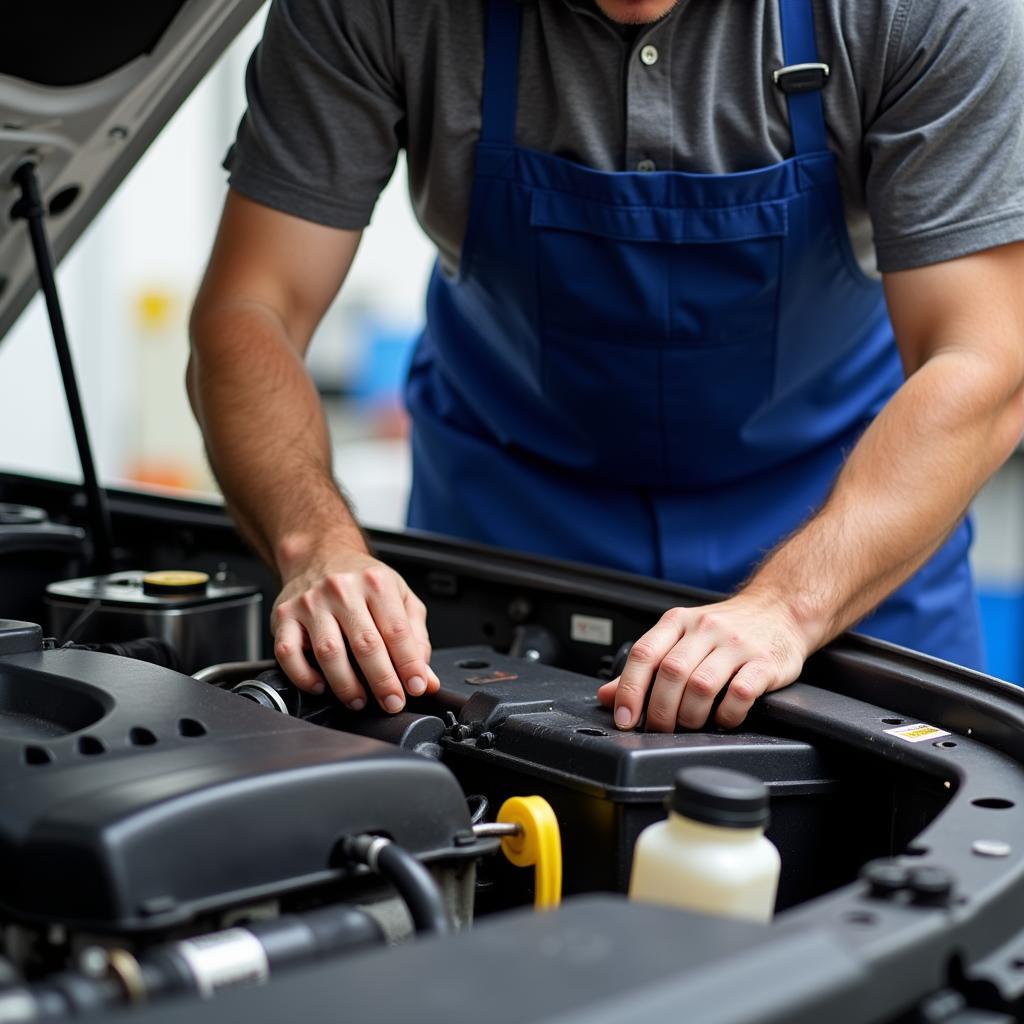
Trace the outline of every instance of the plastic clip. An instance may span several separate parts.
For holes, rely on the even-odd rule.
[[[787,94],[794,94],[823,90],[830,76],[830,65],[822,63],[803,63],[781,68],[773,72],[773,82],[783,92]]]

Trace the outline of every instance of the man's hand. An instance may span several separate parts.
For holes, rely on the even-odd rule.
[[[324,692],[324,679],[306,662],[306,651],[312,651],[330,688],[352,709],[364,708],[369,697],[356,671],[357,665],[374,696],[389,713],[405,707],[405,693],[416,696],[440,685],[427,663],[430,655],[425,608],[399,576],[369,555],[363,535],[333,477],[331,444],[317,391],[302,362],[314,330],[347,274],[359,245],[360,233],[332,229],[278,212],[230,191],[209,267],[192,316],[192,355],[188,375],[189,396],[203,430],[209,456],[232,513],[243,533],[284,582],[272,618],[277,658],[292,681],[308,692]]]
[[[348,550],[310,561],[287,580],[272,612],[272,626],[275,636],[275,654],[284,671],[298,687],[312,693],[322,693],[325,686],[319,674],[306,661],[305,650],[311,650],[328,684],[341,701],[354,711],[366,707],[367,695],[349,656],[349,649],[379,705],[389,713],[397,713],[405,707],[405,692],[414,697],[438,690],[440,683],[428,664],[431,651],[426,624],[426,608],[397,573],[364,551]]]
[[[614,707],[620,729],[636,725],[648,687],[655,685],[648,709],[648,729],[697,728],[706,721],[716,695],[729,686],[715,717],[720,726],[738,726],[756,697],[794,681],[806,657],[868,614],[924,564],[945,541],[982,485],[1016,447],[1024,431],[1024,318],[1024,242],[885,277],[886,296],[908,379],[853,448],[824,506],[767,558],[738,596],[711,607],[672,610],[636,644],[621,678],[600,689],[601,702]]]
[[[708,721],[714,701],[727,686],[728,690],[715,715],[716,724],[731,729],[742,723],[755,700],[765,693],[785,687],[796,680],[812,648],[784,603],[743,592],[719,604],[694,608],[673,608],[664,614],[658,624],[635,643],[621,677],[600,688],[598,697],[605,706],[615,706],[615,724],[621,729],[632,729],[639,721],[648,689],[653,685],[645,723],[648,731],[673,732],[677,726],[697,730]]]

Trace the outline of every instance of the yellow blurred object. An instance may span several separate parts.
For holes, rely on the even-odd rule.
[[[539,796],[509,798],[502,806],[497,817],[498,823],[519,825],[520,835],[502,838],[502,850],[511,863],[520,867],[535,866],[535,907],[539,910],[552,909],[560,905],[562,884],[562,854],[558,821],[549,803]]]
[[[176,304],[174,296],[170,292],[155,290],[148,290],[140,293],[138,300],[138,313],[140,324],[144,330],[155,332],[163,331],[170,325],[175,309]]]
[[[208,574],[200,571],[182,570],[164,570],[148,573],[143,576],[143,584],[144,592],[151,595],[165,595],[169,596],[198,593],[204,593],[211,579]]]

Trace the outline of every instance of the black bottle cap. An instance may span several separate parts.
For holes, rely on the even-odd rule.
[[[708,767],[695,767],[680,770],[676,775],[674,790],[668,802],[669,810],[696,821],[726,828],[753,828],[766,826],[769,820],[769,797],[767,788],[763,782],[751,776],[728,769]]]

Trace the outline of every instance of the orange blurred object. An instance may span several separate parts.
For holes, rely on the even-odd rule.
[[[127,479],[135,483],[150,485],[179,490],[187,490],[194,486],[193,476],[186,467],[154,461],[142,461],[128,467],[127,474]]]

